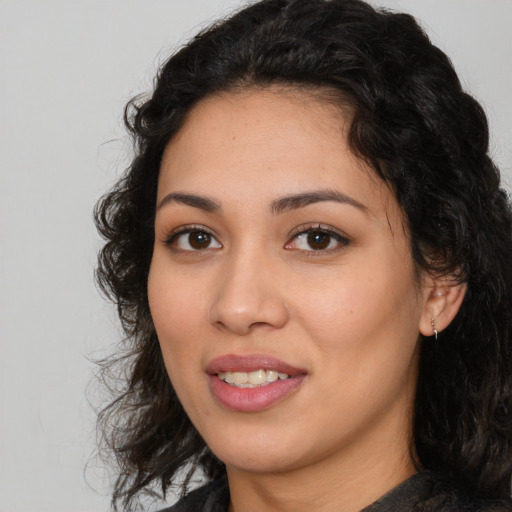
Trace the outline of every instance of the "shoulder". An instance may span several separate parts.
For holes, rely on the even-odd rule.
[[[475,497],[471,490],[462,488],[452,485],[442,478],[429,472],[420,472],[407,480],[388,493],[372,505],[366,508],[361,512],[483,512],[512,512],[512,500],[487,500]]]
[[[427,508],[421,510],[436,512],[456,512],[460,511],[473,512],[512,512],[512,500],[487,499],[475,496],[471,489],[464,488],[451,485],[432,475],[427,476],[431,483],[431,497],[425,501]],[[428,509],[428,502],[437,503],[437,505]]]
[[[213,481],[189,493],[172,506],[162,510],[159,512],[226,512],[229,504],[229,490],[226,477]]]
[[[487,499],[475,496],[473,492],[469,489],[452,485],[432,475],[426,475],[431,487],[430,495],[418,510],[418,512],[457,512],[461,511],[470,512],[512,512],[512,500]]]
[[[373,504],[360,512],[475,512],[512,512],[512,500],[490,500],[475,498],[470,491],[453,486],[435,475],[426,472],[417,474],[401,484]],[[226,477],[213,481],[189,493],[174,505],[159,512],[226,512],[229,504],[229,490]]]
[[[462,511],[467,512],[512,512],[512,505],[510,501],[477,499],[463,496],[458,492],[453,492],[442,495],[437,495],[426,501],[418,505],[417,512],[458,512]]]

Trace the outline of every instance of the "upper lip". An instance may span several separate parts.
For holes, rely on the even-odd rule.
[[[231,371],[244,372],[252,372],[260,369],[269,370],[273,370],[287,374],[291,376],[307,373],[306,370],[295,367],[274,357],[261,354],[243,355],[228,354],[213,359],[207,366],[206,372],[211,375],[215,375],[219,373]]]

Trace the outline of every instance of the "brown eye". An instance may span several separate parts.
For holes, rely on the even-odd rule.
[[[203,231],[194,231],[188,234],[188,242],[190,246],[194,249],[198,250],[208,248],[211,242],[212,238],[210,234]]]
[[[326,253],[334,251],[350,244],[350,242],[347,238],[336,232],[330,229],[320,227],[316,228],[307,228],[300,232],[289,242],[285,246],[286,249],[298,250],[308,253],[318,252],[319,253],[325,252]]]
[[[168,242],[168,245],[182,251],[201,251],[211,249],[218,249],[222,247],[221,245],[213,235],[207,231],[199,229],[184,229],[184,230],[172,236]]]
[[[319,250],[326,249],[329,245],[331,241],[331,237],[329,234],[322,231],[313,231],[307,234],[307,243],[311,249],[315,250]]]

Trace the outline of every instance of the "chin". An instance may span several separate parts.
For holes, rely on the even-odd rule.
[[[224,429],[224,435],[220,440],[218,435],[207,444],[216,456],[229,467],[242,471],[257,473],[272,473],[286,471],[295,467],[300,456],[297,452],[297,446],[304,445],[292,440],[289,435],[285,435],[284,428],[280,427],[280,432],[274,432],[264,429],[254,429],[244,434],[242,428]]]
[[[255,449],[245,450],[240,449],[237,453],[232,452],[224,454],[227,456],[219,459],[224,462],[227,468],[231,468],[237,471],[258,474],[267,474],[280,473],[290,471],[299,466],[297,461],[290,460],[290,453],[285,453],[281,451],[277,452],[269,449],[264,451]]]

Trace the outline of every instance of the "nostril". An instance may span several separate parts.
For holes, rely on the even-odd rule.
[[[239,335],[244,335],[256,329],[271,329],[284,327],[289,317],[287,308],[282,301],[279,301],[271,297],[262,296],[258,301],[234,304],[227,301],[219,300],[215,301],[210,310],[209,315],[210,323],[215,327],[233,332]]]

